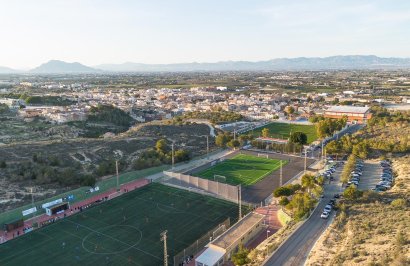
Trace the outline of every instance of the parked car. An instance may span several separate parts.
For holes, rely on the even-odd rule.
[[[330,213],[325,211],[323,212],[322,213],[320,217],[323,219],[327,219],[328,218]]]

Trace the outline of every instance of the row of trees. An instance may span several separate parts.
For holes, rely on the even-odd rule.
[[[345,135],[338,140],[334,140],[328,143],[325,148],[326,149],[326,153],[334,155],[342,155],[351,153],[355,156],[362,159],[366,159],[368,157],[370,145],[369,144],[370,141],[357,137],[353,137],[349,135]]]
[[[344,117],[340,119],[323,118],[316,123],[316,127],[317,135],[320,138],[324,138],[330,136],[332,136],[335,132],[340,130],[346,126],[347,121],[347,117]]]
[[[164,164],[172,164],[172,150],[168,142],[164,139],[159,139],[156,143],[155,147],[147,150],[141,153],[138,159],[133,162],[133,168],[137,170],[143,169],[151,167],[158,166]],[[178,149],[174,151],[174,162],[176,163],[184,161],[188,161],[191,157],[189,151],[182,149]]]
[[[218,108],[210,112],[203,112],[197,111],[189,112],[183,115],[182,119],[204,119],[208,120],[212,123],[215,124],[228,122],[232,122],[239,121],[243,119],[242,115],[238,113],[230,111],[226,111],[221,108]]]
[[[340,178],[342,183],[346,184],[349,180],[351,175],[351,173],[355,168],[355,167],[357,160],[355,155],[353,154],[351,154],[348,158],[345,164]]]
[[[289,141],[293,143],[303,145],[307,144],[307,136],[305,133],[301,132],[292,132],[289,138]],[[271,136],[269,128],[263,128],[261,132],[262,137],[267,138]]]

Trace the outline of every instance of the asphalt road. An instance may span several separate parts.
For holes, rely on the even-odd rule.
[[[334,174],[334,181],[325,185],[324,193],[324,197],[320,202],[318,206],[314,211],[312,215],[307,221],[294,232],[272,256],[265,265],[270,265],[279,266],[283,265],[290,266],[300,266],[304,264],[309,254],[315,243],[320,236],[331,222],[335,214],[333,210],[330,217],[327,219],[320,218],[320,214],[322,213],[323,209],[330,199],[333,198],[334,194],[341,192],[340,174],[341,174],[342,167],[340,165]]]

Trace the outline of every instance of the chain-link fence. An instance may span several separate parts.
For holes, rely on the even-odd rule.
[[[173,260],[174,266],[184,265],[184,261],[185,263],[193,259],[193,257],[196,254],[206,246],[209,242],[217,237],[226,231],[230,226],[230,218],[227,218],[227,219],[211,230],[209,231],[189,246],[174,256]]]

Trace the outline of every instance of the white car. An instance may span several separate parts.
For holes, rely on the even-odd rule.
[[[323,219],[327,219],[329,216],[329,212],[324,211],[321,215],[320,217]]]

